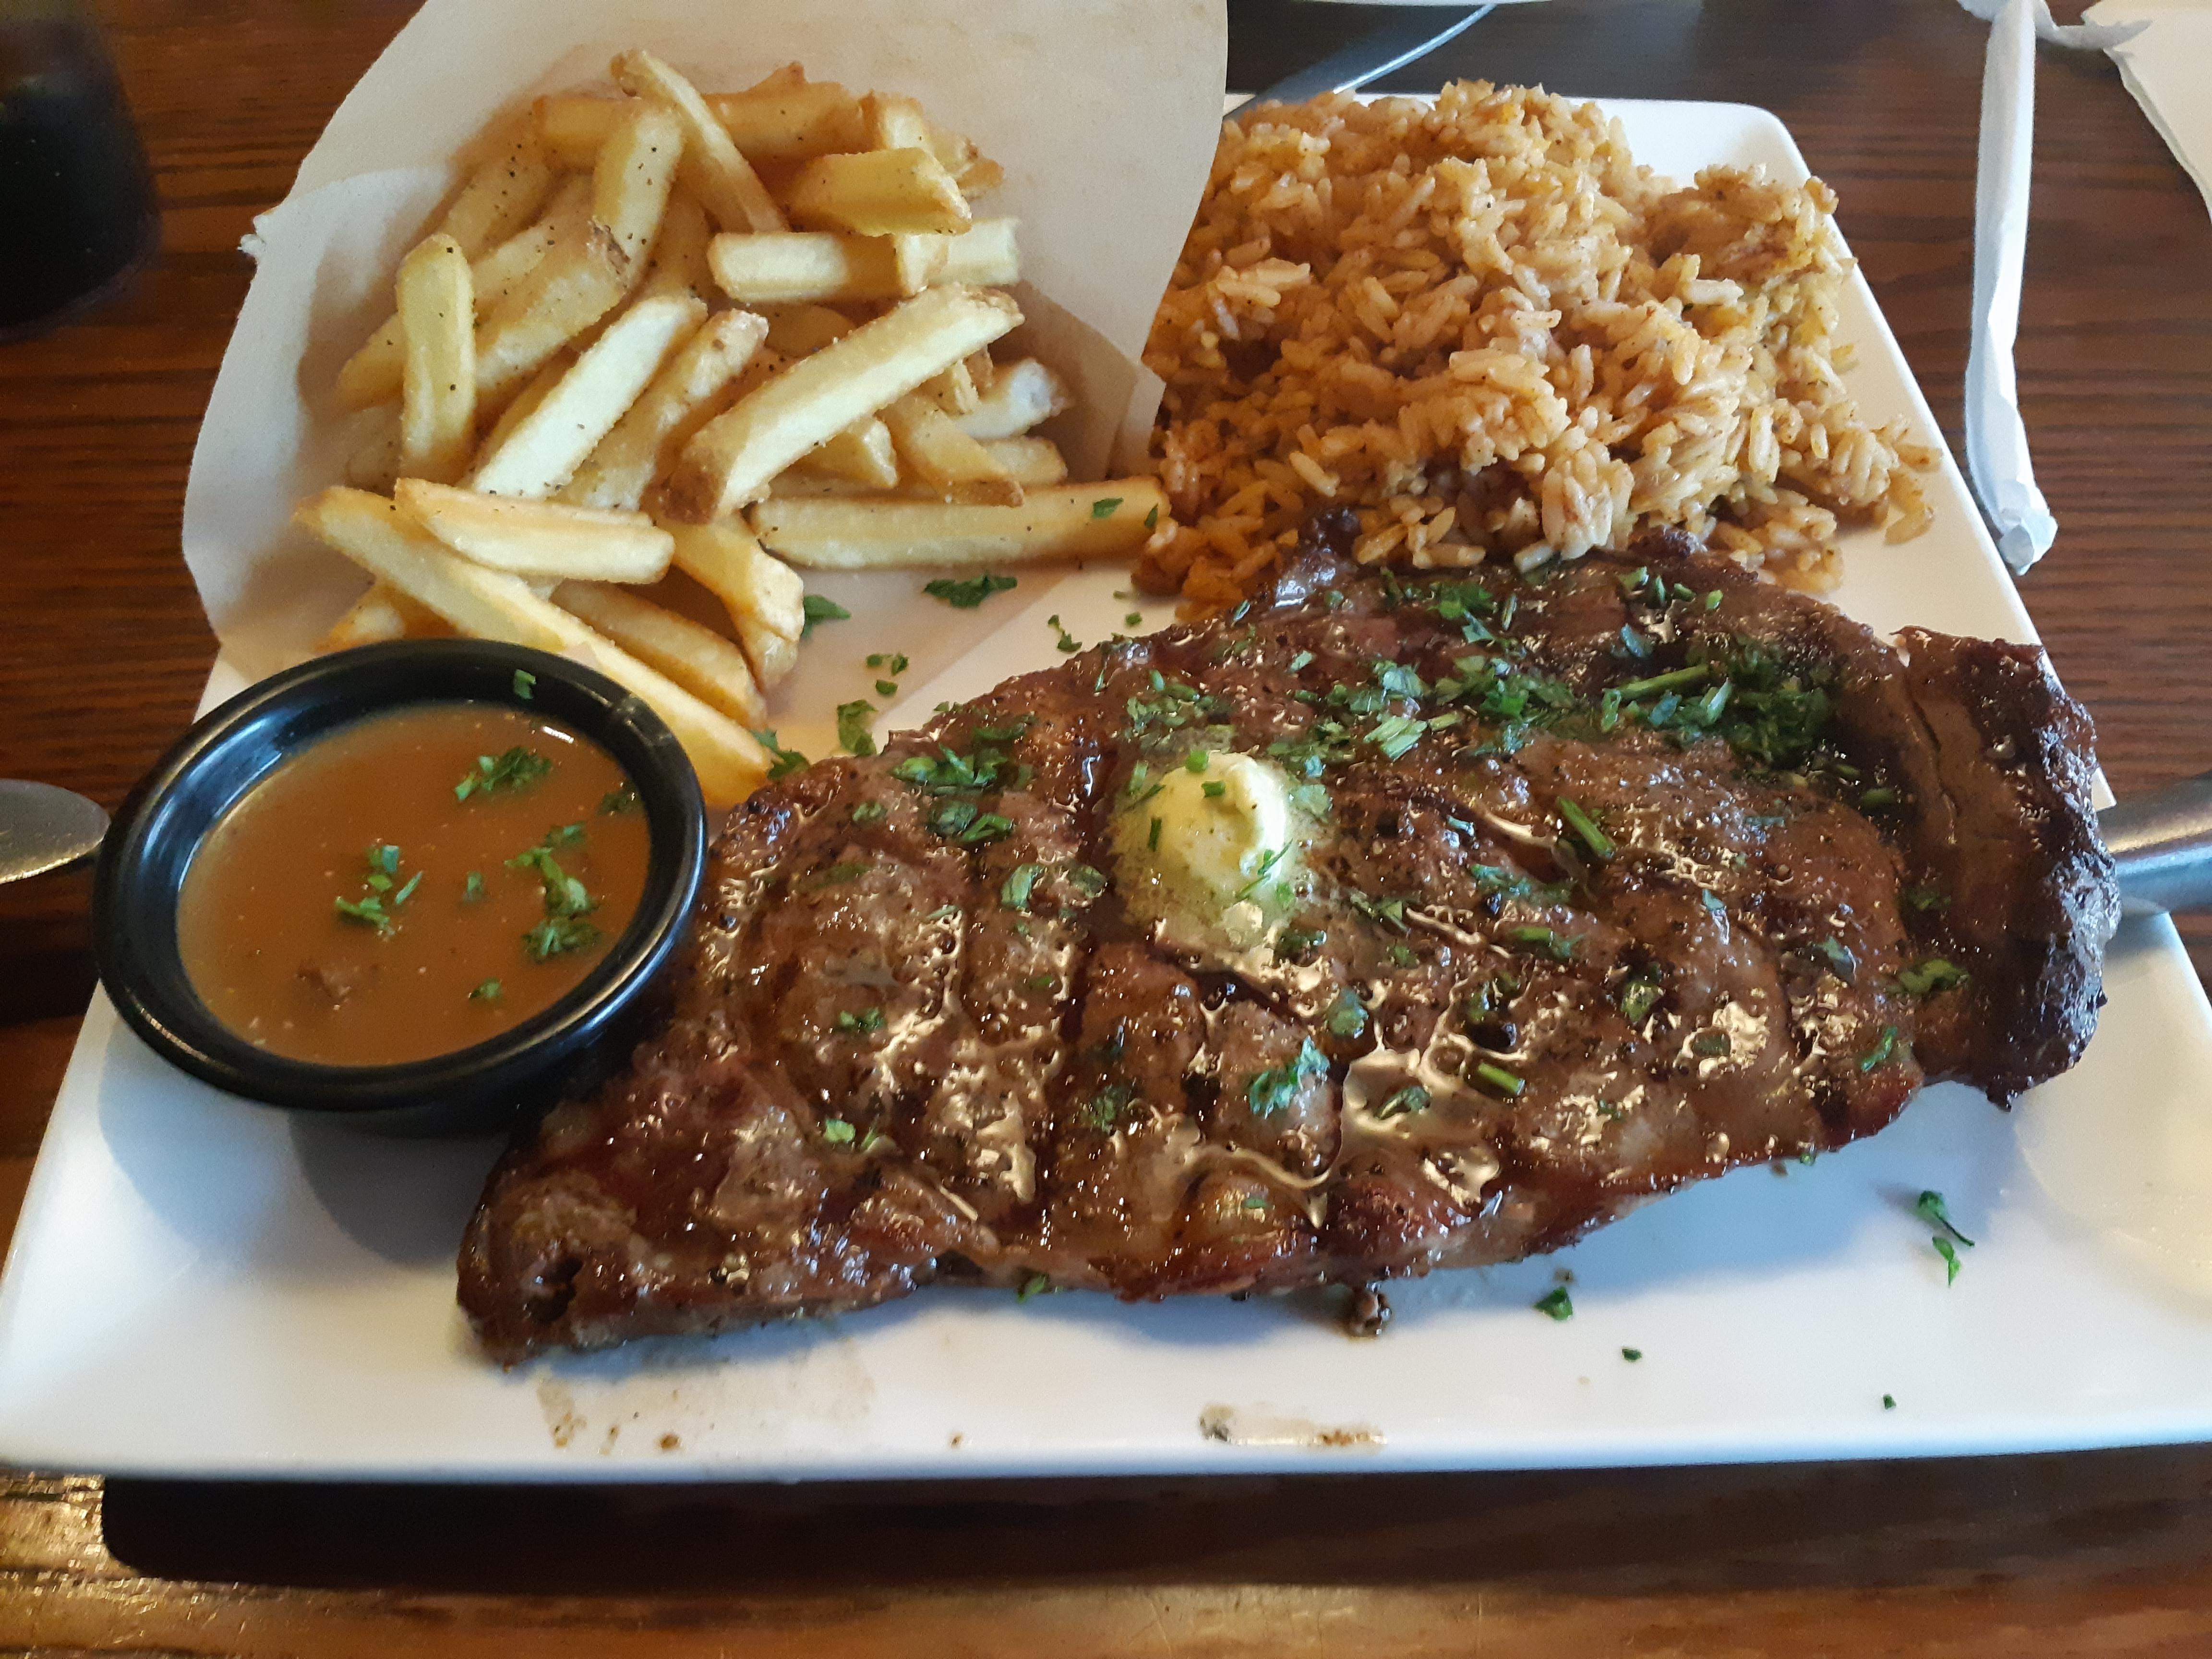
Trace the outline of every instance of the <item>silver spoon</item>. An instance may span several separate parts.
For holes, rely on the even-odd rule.
[[[110,822],[106,811],[89,799],[58,787],[28,781],[0,780],[0,884],[72,866],[88,858],[98,849]]]

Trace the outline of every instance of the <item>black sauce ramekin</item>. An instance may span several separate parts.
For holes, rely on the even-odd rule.
[[[705,870],[705,811],[696,776],[675,737],[640,699],[600,673],[548,653],[508,645],[447,638],[369,646],[317,659],[258,684],[201,719],[131,792],[103,846],[94,880],[93,917],[99,977],[123,1020],[164,1060],[225,1091],[283,1108],[319,1114],[385,1133],[422,1134],[482,1132],[587,1087],[623,1058],[655,1013],[654,984],[681,943]],[[441,1056],[384,1066],[331,1066],[276,1055],[250,1042],[216,1018],[191,986],[176,937],[179,892],[191,860],[208,833],[253,786],[315,741],[362,719],[419,705],[495,703],[556,720],[603,746],[632,781],[649,823],[649,859],[643,891],[633,919],[588,975],[562,1000],[495,1038]],[[534,677],[527,702],[516,697],[517,670]]]

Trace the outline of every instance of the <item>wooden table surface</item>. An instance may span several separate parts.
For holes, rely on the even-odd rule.
[[[467,1491],[103,1481],[64,1472],[0,1477],[0,1651],[168,1654],[1089,1654],[2189,1655],[2212,1653],[2212,1449],[2055,1456],[1682,1471],[772,1490]],[[335,104],[414,9],[409,0],[106,0],[100,7],[157,171],[166,215],[161,259],[124,299],[60,334],[0,349],[0,776],[46,778],[112,804],[188,720],[214,649],[176,546],[194,431],[251,270],[236,246],[253,213],[275,203]],[[2063,528],[2056,550],[2022,588],[2063,677],[2096,716],[2105,768],[2123,794],[2212,766],[2202,690],[2212,593],[2212,222],[2103,57],[2045,50],[2019,371],[2039,477]],[[1971,210],[1983,28],[1948,0],[1557,0],[1504,9],[1397,84],[1474,74],[1598,94],[1743,100],[1774,108],[1842,198],[1841,221],[1955,448],[1970,289]],[[11,1220],[92,981],[81,876],[0,889],[0,1229]],[[1231,82],[1255,86],[1322,55],[1378,15],[1366,9],[1235,0]]]

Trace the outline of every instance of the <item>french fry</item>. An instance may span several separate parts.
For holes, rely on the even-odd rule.
[[[721,121],[708,108],[691,83],[652,52],[635,49],[615,58],[611,70],[616,82],[635,96],[665,106],[678,115],[683,125],[683,173],[688,188],[724,229],[768,232],[786,228],[783,216]]]
[[[1004,475],[1022,485],[1024,489],[1061,483],[1067,478],[1067,465],[1060,449],[1048,440],[1028,436],[985,441],[981,446]]]
[[[863,488],[886,490],[898,484],[900,473],[891,434],[883,420],[872,416],[826,441],[796,464],[799,468],[836,478],[848,480]]]
[[[656,101],[635,100],[627,105],[602,148],[593,167],[593,219],[606,228],[635,273],[647,256],[658,233],[676,176],[686,150],[684,122],[676,112]]]
[[[705,525],[672,525],[676,567],[716,596],[723,605],[761,686],[773,689],[795,666],[799,642],[805,631],[803,582],[794,569],[768,554],[741,521],[732,519]]]
[[[374,582],[321,639],[316,648],[320,654],[370,644],[413,638],[450,636],[454,630],[441,617],[404,594],[380,581]]]
[[[515,427],[534,412],[572,368],[578,354],[573,348],[562,347],[539,370],[531,381],[507,403],[478,445],[469,470],[472,472],[507,443]]]
[[[808,452],[1019,324],[1020,308],[1006,295],[963,287],[930,289],[791,366],[705,426],[688,442],[666,485],[667,515],[696,522],[724,515],[766,493],[770,479]]]
[[[635,291],[640,298],[666,293],[688,293],[709,302],[716,297],[706,253],[714,232],[704,210],[680,188],[672,193],[644,273]]]
[[[556,241],[581,234],[589,219],[591,182],[587,176],[571,176],[555,191],[540,218],[473,262],[470,267],[474,310],[480,319],[502,301],[508,290],[539,263]],[[341,369],[336,384],[339,400],[346,407],[365,407],[398,396],[401,389],[404,352],[396,310]]]
[[[400,459],[400,410],[397,404],[387,404],[356,413],[348,435],[350,441],[343,471],[348,482],[366,489],[388,490],[398,475]]]
[[[599,321],[623,298],[635,268],[604,224],[587,222],[580,230],[556,243],[478,325],[475,340],[479,404],[485,407],[500,408],[571,340]]]
[[[962,136],[927,124],[927,145],[946,171],[951,173],[964,195],[971,200],[1001,185],[1005,172],[999,163],[981,155],[974,143]]]
[[[895,277],[901,297],[909,297],[939,281],[948,263],[950,238],[931,233],[898,233],[889,235]]]
[[[762,723],[766,707],[747,659],[739,647],[708,628],[612,586],[569,580],[552,590],[552,600],[713,708],[748,726]]]
[[[433,231],[453,238],[465,256],[471,259],[527,225],[552,187],[556,171],[553,160],[540,141],[534,123],[526,119],[517,124],[510,137],[471,176]]]
[[[944,499],[1018,505],[1023,498],[1021,486],[1007,477],[981,444],[960,429],[955,422],[924,394],[915,392],[896,400],[884,409],[881,417],[899,457],[919,481],[936,488]]]
[[[1019,280],[1020,266],[1016,237],[1017,220],[1008,217],[977,221],[968,233],[944,240],[945,263],[932,283],[985,286],[1007,286]]]
[[[960,428],[970,436],[983,441],[1015,437],[1069,407],[1071,394],[1059,377],[1036,359],[1025,358],[997,366],[992,386],[980,393],[975,409],[957,417]]]
[[[295,520],[380,580],[411,597],[469,636],[512,642],[568,654],[609,676],[644,701],[668,726],[687,752],[708,804],[725,806],[740,800],[765,780],[769,757],[750,732],[534,592],[519,577],[477,565],[453,553],[404,514],[395,502],[357,490],[335,487],[304,501]]]
[[[900,234],[960,234],[971,228],[973,216],[955,181],[927,149],[918,146],[824,155],[805,164],[786,192],[793,216],[800,222],[872,235]]]
[[[1021,275],[1013,219],[981,220],[963,235],[946,237],[922,234],[877,239],[830,232],[791,232],[770,236],[720,234],[710,244],[708,259],[715,281],[733,298],[745,304],[891,300],[908,296],[913,270],[902,273],[902,259],[920,260],[927,272],[923,285],[1006,286]]]
[[[687,293],[643,299],[623,312],[577,360],[538,406],[513,427],[503,442],[490,450],[468,480],[471,488],[488,494],[544,497],[566,483],[653,379],[677,340],[694,329],[705,314],[705,304]]]
[[[398,309],[404,349],[401,412],[399,469],[402,475],[444,481],[457,476],[465,464],[473,438],[476,397],[473,326],[473,293],[469,264],[458,241],[442,232],[428,238],[402,260],[397,281]]]
[[[946,415],[956,416],[973,412],[979,404],[979,392],[970,370],[969,360],[963,360],[928,382],[921,389],[921,393]]]
[[[540,96],[533,103],[532,115],[541,143],[558,165],[572,168],[589,168],[627,106],[627,99],[590,94],[569,93]]]
[[[851,331],[855,323],[843,313],[826,306],[802,302],[757,307],[768,320],[767,345],[787,357],[804,356]]]
[[[1132,554],[1169,515],[1170,507],[1156,480],[1128,478],[1090,484],[1063,485],[1031,490],[1019,507],[935,503],[891,499],[772,499],[751,508],[751,529],[769,550],[802,568],[830,569],[884,568],[922,565],[985,566],[1055,558],[1111,557]]]
[[[866,126],[868,148],[879,150],[927,147],[928,124],[918,100],[908,95],[871,91],[861,101],[861,112]]]
[[[640,505],[648,485],[688,438],[687,418],[726,386],[750,360],[769,329],[765,319],[744,311],[728,311],[708,319],[679,348],[556,495],[558,500],[588,507],[634,510]]]
[[[708,94],[706,101],[740,149],[755,164],[796,164],[826,154],[860,149],[868,141],[860,104],[843,87],[835,82],[796,81],[778,72],[751,88],[734,94]]]
[[[446,545],[476,562],[529,578],[647,583],[661,579],[673,557],[673,538],[643,514],[486,495],[414,478],[401,478],[394,491],[398,505]]]

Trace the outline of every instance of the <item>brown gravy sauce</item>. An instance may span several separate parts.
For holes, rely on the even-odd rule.
[[[522,708],[452,702],[369,717],[326,737],[280,766],[228,812],[194,854],[180,892],[177,938],[187,978],[215,1018],[252,1043],[285,1057],[336,1066],[387,1065],[434,1057],[483,1042],[541,1012],[582,981],[629,922],[642,894],[649,853],[648,823],[619,764],[593,743]]]

